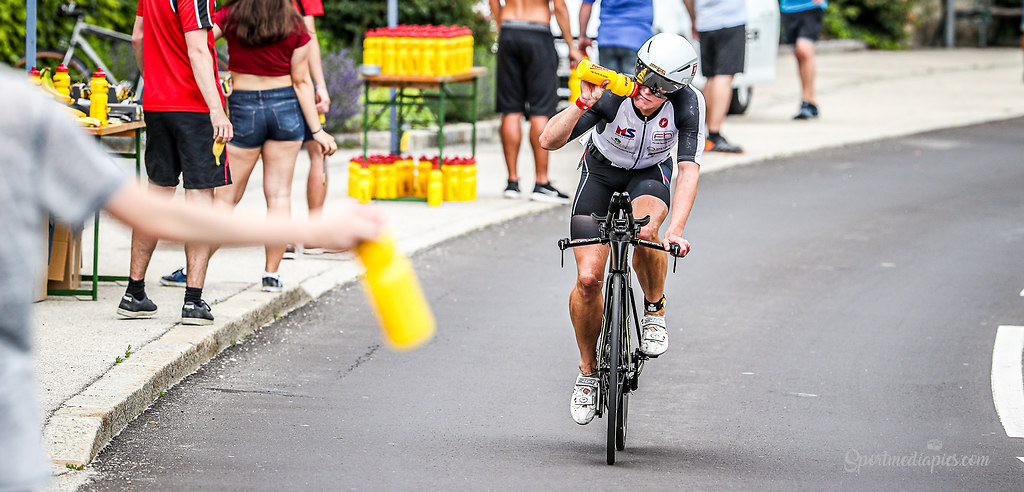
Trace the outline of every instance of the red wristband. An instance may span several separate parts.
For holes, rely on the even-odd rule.
[[[575,105],[580,109],[584,111],[588,111],[591,107],[581,102],[581,99],[578,98],[575,102]]]

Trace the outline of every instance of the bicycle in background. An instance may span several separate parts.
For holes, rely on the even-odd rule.
[[[662,244],[639,239],[640,229],[650,221],[650,215],[636,220],[633,216],[629,193],[615,192],[612,197],[607,215],[603,217],[592,214],[592,218],[599,225],[600,237],[572,240],[565,238],[558,241],[558,247],[563,253],[567,249],[585,245],[602,244],[610,246],[610,257],[608,273],[605,280],[604,312],[601,332],[597,348],[597,354],[600,385],[596,415],[603,418],[607,415],[607,464],[614,464],[616,451],[624,450],[627,427],[628,399],[630,394],[638,388],[638,381],[646,360],[650,358],[639,350],[640,330],[634,294],[631,284],[632,271],[628,258],[630,246],[666,251]],[[673,273],[680,249],[678,244],[672,244],[669,252],[674,256]]]
[[[62,62],[69,70],[69,74],[73,82],[88,82],[96,68],[102,69],[111,85],[118,85],[133,95],[130,102],[141,102],[143,83],[141,73],[136,67],[131,35],[119,32],[88,23],[84,20],[86,13],[74,1],[60,6],[57,14],[62,17],[75,17],[76,21],[66,51],[62,52],[54,49],[42,49],[37,52],[35,66],[39,68],[50,67],[51,73]],[[113,45],[107,49],[107,53],[120,53],[124,59],[115,70],[102,58],[97,50],[89,41],[89,37],[110,40]],[[23,58],[15,65],[16,69],[25,67],[25,59]],[[118,78],[114,73],[124,73],[126,77]],[[86,61],[78,56],[78,52],[84,54]]]

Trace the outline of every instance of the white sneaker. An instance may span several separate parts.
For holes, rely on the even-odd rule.
[[[640,351],[650,357],[657,357],[664,353],[668,347],[668,336],[664,316],[662,315],[645,314],[642,320],[642,337],[640,341]]]
[[[570,408],[571,415],[576,424],[585,425],[592,421],[596,413],[598,402],[598,396],[600,381],[596,374],[591,376],[586,376],[581,373],[577,376],[573,391]]]

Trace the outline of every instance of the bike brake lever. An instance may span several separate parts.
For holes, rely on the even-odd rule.
[[[679,256],[680,248],[679,244],[675,243],[670,243],[670,253],[673,257],[673,274],[676,273],[676,269]]]
[[[560,268],[564,268],[564,251],[568,246],[569,240],[565,238],[558,240],[558,246],[560,250]]]

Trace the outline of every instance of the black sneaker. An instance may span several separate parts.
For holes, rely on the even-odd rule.
[[[521,193],[519,188],[518,181],[508,180],[507,185],[504,191],[503,195],[505,198],[509,198],[516,199],[521,197]]]
[[[269,277],[262,277],[262,291],[267,292],[279,292],[283,290],[283,284],[279,278]]]
[[[566,204],[570,203],[569,197],[555,188],[549,183],[545,184],[536,184],[533,192],[530,198],[532,200],[553,203]]]
[[[211,312],[211,308],[204,300],[200,300],[197,304],[191,301],[185,302],[182,308],[181,321],[182,325],[213,325],[214,317]]]
[[[742,153],[743,149],[739,146],[728,142],[725,138],[720,135],[715,136],[709,136],[706,141],[706,146],[705,150],[708,151],[732,153]]]
[[[117,314],[129,318],[149,318],[156,314],[158,308],[153,301],[147,297],[140,300],[135,298],[133,295],[126,293],[124,294],[117,310]]]
[[[181,268],[168,275],[162,276],[160,280],[160,284],[165,286],[180,287],[186,287],[187,276],[183,268]]]
[[[806,101],[802,101],[800,110],[798,114],[793,118],[797,120],[802,120],[814,118],[818,117],[818,109],[815,105],[811,103]]]

